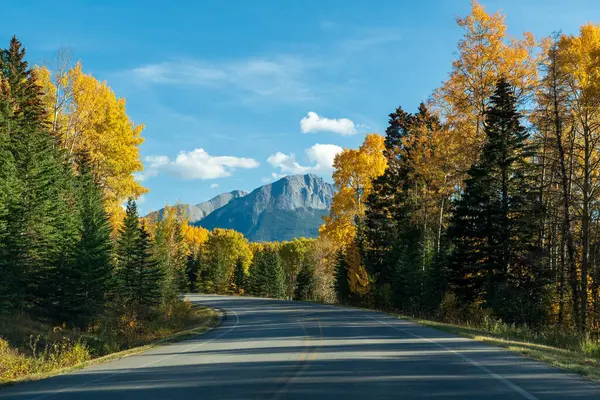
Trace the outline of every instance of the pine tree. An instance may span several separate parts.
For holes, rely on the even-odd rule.
[[[58,268],[72,260],[74,246],[77,236],[77,214],[69,211],[74,207],[72,170],[66,165],[47,128],[40,90],[36,83],[35,78],[24,59],[25,52],[18,40],[13,37],[9,49],[1,51],[0,72],[4,79],[3,88],[2,122],[4,126],[4,135],[8,134],[9,142],[8,146],[14,161],[15,180],[11,191],[14,195],[7,204],[8,216],[6,220],[5,261],[12,268],[13,290],[13,300],[23,309],[50,316],[56,311],[52,307],[61,295],[57,282]]]
[[[136,204],[133,199],[128,199],[125,218],[117,242],[117,274],[119,282],[119,303],[126,310],[142,316],[147,315],[150,309],[161,303],[164,276],[164,272],[154,257],[152,241],[144,223],[140,223]]]
[[[0,313],[12,311],[18,304],[21,299],[19,295],[19,271],[18,267],[9,261],[9,251],[8,247],[9,239],[9,220],[10,218],[9,205],[15,203],[17,184],[16,168],[13,155],[10,149],[9,123],[8,112],[10,107],[9,90],[7,84],[0,73],[0,277]]]
[[[242,259],[238,258],[236,262],[234,273],[233,281],[234,285],[234,290],[236,293],[243,294],[246,284],[246,274],[244,268],[244,264]]]
[[[334,288],[337,298],[338,302],[342,304],[348,304],[350,295],[350,290],[348,280],[348,267],[345,256],[342,250],[339,250],[336,255]]]
[[[506,80],[500,79],[486,114],[486,140],[480,159],[469,171],[464,192],[456,204],[456,209],[449,234],[454,244],[454,251],[450,260],[451,280],[455,291],[464,302],[482,302],[499,317],[507,321],[523,323],[537,323],[543,316],[546,272],[540,269],[539,251],[536,238],[537,215],[541,209],[532,177],[533,166],[531,159],[533,152],[529,145],[526,129],[520,124],[520,115],[516,110],[516,99]]]
[[[165,215],[156,225],[154,235],[154,258],[163,272],[164,277],[162,281],[162,304],[166,307],[177,299],[180,293],[186,291],[189,285],[186,269],[187,263],[187,257],[184,251],[183,240],[183,236],[181,230],[181,219],[174,209],[170,209]]]
[[[285,276],[282,261],[277,251],[271,248],[265,248],[256,253],[251,266],[250,274],[251,284],[250,283],[251,295],[276,298],[283,298],[285,295]]]
[[[152,253],[152,242],[145,224],[141,223],[139,227],[139,232],[136,250],[136,276],[138,282],[136,288],[136,305],[142,309],[147,310],[160,304],[163,283],[165,274]]]
[[[311,301],[315,299],[316,286],[316,279],[314,273],[314,269],[312,265],[308,262],[303,262],[297,277],[296,282],[295,295],[294,293],[295,300]]]
[[[186,264],[186,270],[187,280],[189,283],[189,291],[192,293],[196,293],[199,288],[200,272],[199,268],[200,262],[200,254],[191,253],[187,255]]]
[[[64,319],[84,327],[94,318],[102,313],[107,300],[107,295],[115,289],[115,282],[113,274],[111,228],[108,216],[104,210],[102,189],[95,183],[87,153],[83,153],[78,157],[79,175],[77,179],[77,191],[81,221],[79,236],[72,262],[64,264],[67,266],[59,276],[63,284],[63,292],[61,302],[61,309]]]
[[[117,239],[116,250],[117,271],[118,283],[118,299],[121,306],[126,307],[136,301],[136,289],[139,282],[137,274],[138,260],[138,247],[140,240],[140,227],[136,203],[133,199],[129,199],[127,203],[125,217]]]
[[[420,307],[422,298],[429,288],[425,287],[425,271],[432,265],[431,228],[427,229],[426,215],[421,214],[422,201],[419,197],[419,171],[415,169],[415,158],[434,152],[431,148],[423,149],[424,144],[433,134],[441,129],[441,124],[438,118],[430,112],[424,104],[420,104],[418,113],[412,114],[398,108],[390,116],[388,129],[386,129],[385,152],[388,167],[382,176],[374,180],[372,193],[367,200],[364,224],[364,246],[363,257],[366,269],[374,281],[374,300],[380,305],[386,307],[393,306],[406,311]]]

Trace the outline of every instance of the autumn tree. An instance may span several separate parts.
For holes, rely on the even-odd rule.
[[[574,134],[574,167],[573,182],[575,186],[577,209],[581,216],[579,239],[581,243],[581,256],[578,288],[575,287],[575,278],[573,272],[571,278],[573,291],[578,293],[579,307],[574,305],[576,324],[581,332],[585,333],[588,326],[590,274],[600,278],[596,271],[593,271],[591,254],[593,233],[592,229],[594,218],[598,211],[597,207],[600,171],[600,154],[598,150],[600,143],[600,56],[600,26],[591,24],[581,26],[579,36],[563,36],[559,42],[559,53],[558,62],[568,89],[568,104],[572,117],[572,127]]]
[[[555,286],[557,309],[557,323],[561,326],[567,325],[571,314],[574,325],[578,324],[580,311],[577,252],[574,230],[576,223],[573,217],[576,211],[576,201],[572,194],[572,183],[574,162],[575,134],[573,122],[573,114],[570,110],[568,75],[561,65],[560,34],[555,34],[544,41],[542,69],[543,75],[535,97],[537,108],[533,118],[536,128],[536,139],[543,152],[540,158],[541,170],[539,186],[543,197],[541,200],[547,212],[542,220],[542,239],[545,239],[550,267],[556,273]],[[572,308],[567,306],[570,297]]]
[[[386,168],[386,159],[383,154],[384,146],[384,138],[377,134],[368,134],[359,149],[346,149],[335,157],[333,179],[337,190],[333,198],[329,216],[325,218],[325,223],[320,229],[320,235],[335,244],[347,254],[348,258],[347,262],[350,286],[351,291],[359,296],[368,293],[369,278],[364,266],[355,240],[357,232],[356,221],[364,216],[365,208],[365,201],[371,192],[374,179],[383,174]]]
[[[462,163],[457,166],[463,173],[476,161],[485,139],[485,114],[497,80],[503,76],[515,89],[515,95],[518,102],[530,94],[537,82],[537,65],[533,55],[537,44],[532,34],[527,32],[523,34],[523,39],[508,39],[504,17],[501,13],[489,14],[477,1],[473,0],[471,12],[467,17],[457,17],[457,24],[465,32],[458,44],[457,59],[453,61],[449,77],[434,94],[432,100],[442,119],[451,127],[453,140],[461,146],[457,149],[463,156],[455,158]]]
[[[342,247],[349,245],[353,240],[356,234],[355,218],[364,216],[364,202],[370,193],[373,179],[383,174],[386,167],[386,160],[383,154],[384,146],[384,138],[377,134],[368,134],[359,149],[345,149],[335,157],[333,178],[336,192],[333,198],[329,217],[325,217],[325,223],[320,229],[320,234]]]
[[[84,73],[81,61],[69,68],[65,65],[67,61],[60,57],[53,72],[46,67],[37,67],[36,72],[36,81],[43,90],[43,105],[46,111],[46,117],[53,134],[71,162],[76,162],[74,155],[84,149],[89,152],[95,180],[103,188],[106,208],[110,216],[113,226],[117,227],[123,217],[121,205],[128,197],[137,197],[147,192],[135,178],[134,173],[143,169],[139,154],[139,147],[143,141],[141,134],[143,126],[134,124],[126,114],[125,99],[117,97],[106,82],[100,82],[91,75]]]
[[[163,217],[155,223],[150,225],[150,229],[154,240],[154,255],[155,259],[162,271],[164,276],[162,284],[162,297],[163,307],[167,307],[175,301],[180,293],[188,290],[189,284],[187,270],[187,258],[188,252],[184,238],[184,228],[188,224],[177,208],[166,205],[163,213]]]
[[[296,278],[313,243],[314,239],[296,238],[290,241],[282,243],[279,249],[279,253],[283,263],[285,278],[286,294],[289,299],[293,298],[296,286]]]
[[[227,293],[233,278],[236,263],[241,260],[246,272],[252,259],[252,254],[247,239],[240,233],[233,230],[217,228],[210,232],[209,236],[204,245],[202,260],[203,268],[201,275],[201,279],[204,291],[220,293]]]

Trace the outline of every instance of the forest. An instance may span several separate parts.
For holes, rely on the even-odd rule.
[[[126,339],[153,329],[179,328],[194,316],[193,306],[180,300],[183,292],[247,295],[362,306],[458,324],[502,325],[552,339],[551,344],[591,343],[600,356],[600,58],[600,25],[584,24],[574,36],[558,32],[540,39],[525,31],[520,38],[508,37],[504,14],[488,12],[475,1],[470,14],[456,19],[462,33],[447,79],[421,103],[405,109],[391,105],[386,134],[369,133],[359,149],[346,149],[335,158],[333,179],[337,192],[317,239],[300,238],[281,243],[252,243],[233,230],[192,227],[175,207],[167,207],[162,220],[139,217],[135,199],[147,191],[132,175],[143,169],[139,156],[143,126],[132,123],[125,111],[125,99],[117,98],[108,85],[85,73],[80,62],[72,64],[63,53],[52,66],[28,67],[22,45],[15,37],[0,58],[0,357],[10,353],[22,366],[26,359],[52,359],[52,336],[12,330],[13,321],[57,327],[71,333],[71,340],[60,349],[65,354],[79,350],[84,360],[131,345]],[[13,367],[0,367],[0,377],[24,375]],[[44,342],[47,352],[38,356],[31,340]]]

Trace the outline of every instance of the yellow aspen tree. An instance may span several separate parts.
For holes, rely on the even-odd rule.
[[[185,247],[186,255],[195,255],[199,254],[201,247],[208,239],[209,232],[206,228],[190,225],[187,220],[184,220],[181,227],[183,239],[183,243]]]
[[[574,161],[575,167],[573,176],[574,188],[577,200],[577,211],[580,216],[580,235],[581,247],[580,272],[572,270],[570,279],[575,303],[579,300],[579,304],[573,304],[576,324],[582,334],[588,329],[588,320],[592,262],[591,257],[592,227],[599,210],[597,205],[600,188],[600,71],[600,26],[591,23],[581,26],[579,36],[564,36],[560,38],[558,61],[560,68],[566,79],[569,106],[571,114],[572,128],[574,135]],[[592,286],[597,293],[597,283]],[[596,270],[592,275],[598,275]]]
[[[383,174],[387,166],[387,162],[383,152],[385,148],[384,139],[380,134],[368,134],[359,149],[346,149],[335,157],[333,179],[337,190],[334,196],[329,216],[325,218],[325,223],[320,229],[321,237],[329,240],[338,249],[343,249],[348,265],[348,278],[350,289],[353,293],[363,297],[370,289],[369,278],[362,261],[359,250],[355,242],[357,230],[355,223],[356,217],[363,217],[365,212],[364,200],[368,197],[372,190],[372,181]]]
[[[45,103],[53,132],[57,137],[61,146],[73,163],[77,153],[85,149],[89,154],[96,181],[103,188],[105,197],[105,206],[114,228],[118,229],[123,213],[121,205],[128,197],[136,198],[148,191],[134,178],[134,173],[144,170],[139,153],[139,147],[143,141],[141,134],[144,127],[133,123],[127,115],[124,98],[118,98],[105,81],[101,82],[89,74],[84,74],[82,65],[79,61],[71,68],[67,70],[62,69],[54,74],[46,67],[37,67],[38,81],[42,89]]]
[[[364,216],[364,200],[372,191],[372,180],[383,174],[387,165],[386,159],[383,154],[385,146],[383,137],[378,134],[368,134],[359,149],[346,149],[335,157],[333,179],[337,190],[333,198],[330,213],[325,219],[325,223],[320,229],[320,234],[343,248],[353,241],[356,234],[355,218]]]
[[[471,15],[457,18],[457,23],[464,32],[464,36],[458,43],[458,57],[452,64],[452,69],[447,80],[433,94],[432,102],[442,119],[452,127],[449,132],[457,143],[461,143],[460,150],[462,156],[461,171],[466,171],[477,158],[484,139],[484,114],[498,79],[503,75],[514,88],[519,99],[531,91],[537,81],[537,60],[532,56],[537,46],[534,36],[530,33],[524,33],[522,39],[511,39],[507,37],[504,15],[500,13],[488,14],[477,1],[473,1]]]

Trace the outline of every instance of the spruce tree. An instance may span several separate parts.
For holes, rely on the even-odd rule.
[[[63,273],[59,275],[63,283],[62,304],[61,308],[66,320],[84,327],[96,317],[102,313],[107,300],[107,295],[115,290],[114,270],[112,259],[111,228],[108,217],[104,209],[102,189],[95,183],[87,153],[78,156],[79,175],[77,179],[77,192],[81,222],[73,262],[67,263]]]
[[[9,91],[7,84],[0,74],[0,278],[0,313],[4,313],[9,312],[15,309],[21,300],[21,296],[19,296],[21,279],[19,279],[19,268],[9,261],[9,221],[10,217],[9,205],[15,203],[16,199],[16,187],[17,183],[16,168],[13,155],[10,149],[10,144],[8,112],[10,106]]]
[[[191,293],[196,293],[199,288],[199,282],[200,278],[199,271],[200,258],[199,255],[192,252],[192,253],[188,254],[186,260],[186,270],[187,280],[189,284],[188,288]]]
[[[187,265],[187,257],[183,249],[183,236],[181,230],[181,224],[176,215],[170,215],[169,217],[160,221],[156,224],[154,246],[154,257],[162,271],[164,277],[162,281],[162,302],[165,307],[177,300],[179,294],[188,289],[189,283],[186,271]]]
[[[283,268],[283,263],[276,249],[266,248],[256,252],[251,269],[251,284],[250,286],[252,295],[275,298],[283,298],[285,295],[285,276]]]
[[[246,284],[246,275],[243,261],[240,256],[236,262],[233,279],[234,287],[235,292],[240,294],[244,292]]]
[[[457,202],[449,233],[454,245],[454,250],[450,260],[451,279],[454,290],[464,302],[481,302],[499,317],[510,322],[535,323],[542,319],[545,299],[546,272],[541,268],[540,253],[536,236],[539,212],[541,207],[532,176],[535,167],[531,161],[533,150],[529,145],[527,132],[520,122],[521,115],[517,112],[515,96],[509,84],[500,78],[486,114],[485,134],[486,140],[479,161],[469,169],[464,192]]]
[[[8,135],[8,147],[14,161],[15,180],[11,190],[13,194],[7,205],[8,215],[6,219],[5,262],[11,266],[14,283],[13,299],[23,309],[47,316],[53,316],[53,306],[61,295],[61,289],[57,284],[58,268],[71,261],[77,233],[77,214],[70,211],[74,204],[72,171],[65,163],[63,158],[47,128],[46,119],[41,99],[41,93],[33,74],[24,58],[25,52],[18,39],[12,38],[9,49],[0,52],[0,73],[4,80],[3,87],[8,88],[8,95],[3,92],[2,119],[4,135]]]
[[[336,255],[335,270],[335,274],[334,289],[338,302],[342,304],[348,304],[350,296],[350,291],[348,279],[348,267],[345,256],[342,250],[339,250]]]
[[[155,258],[153,251],[153,243],[144,223],[140,223],[136,204],[133,199],[128,199],[125,218],[117,242],[117,274],[119,285],[119,303],[125,310],[144,316],[148,314],[150,309],[160,304],[163,286],[164,272]]]
[[[394,245],[401,243],[402,228],[407,224],[408,217],[405,205],[406,192],[408,184],[408,169],[406,161],[402,154],[405,140],[410,134],[416,118],[399,107],[389,115],[389,125],[386,131],[385,148],[384,152],[388,166],[383,175],[374,180],[372,193],[366,200],[364,236],[369,245],[364,255],[365,266],[370,275],[375,278],[375,285],[380,286],[392,282],[396,264],[402,250]]]
[[[139,252],[138,247],[140,240],[140,226],[136,203],[133,199],[129,199],[127,203],[125,217],[117,239],[116,252],[118,287],[118,301],[121,306],[126,307],[136,301],[136,289],[139,282],[137,274]]]
[[[139,227],[139,232],[136,250],[136,275],[138,282],[136,289],[136,305],[143,310],[147,310],[160,304],[163,283],[165,274],[159,264],[155,259],[152,248],[152,241],[146,227],[145,223],[141,223]]]
[[[386,307],[392,306],[407,311],[421,307],[423,296],[430,291],[426,284],[424,268],[430,268],[433,255],[430,247],[426,246],[430,232],[426,231],[420,220],[422,215],[417,214],[419,207],[415,200],[415,178],[419,174],[414,170],[412,158],[415,150],[412,146],[419,143],[415,138],[440,130],[442,125],[437,117],[430,112],[424,104],[420,104],[418,112],[414,114],[408,113],[400,108],[390,115],[389,125],[386,130],[385,153],[388,166],[384,174],[374,181],[372,194],[367,198],[363,232],[364,242],[363,258],[366,270],[374,279],[374,300],[380,305]]]
[[[314,269],[312,265],[308,262],[303,262],[297,277],[296,282],[296,286],[294,296],[295,300],[310,301],[315,300],[316,286],[316,279],[314,273]]]

